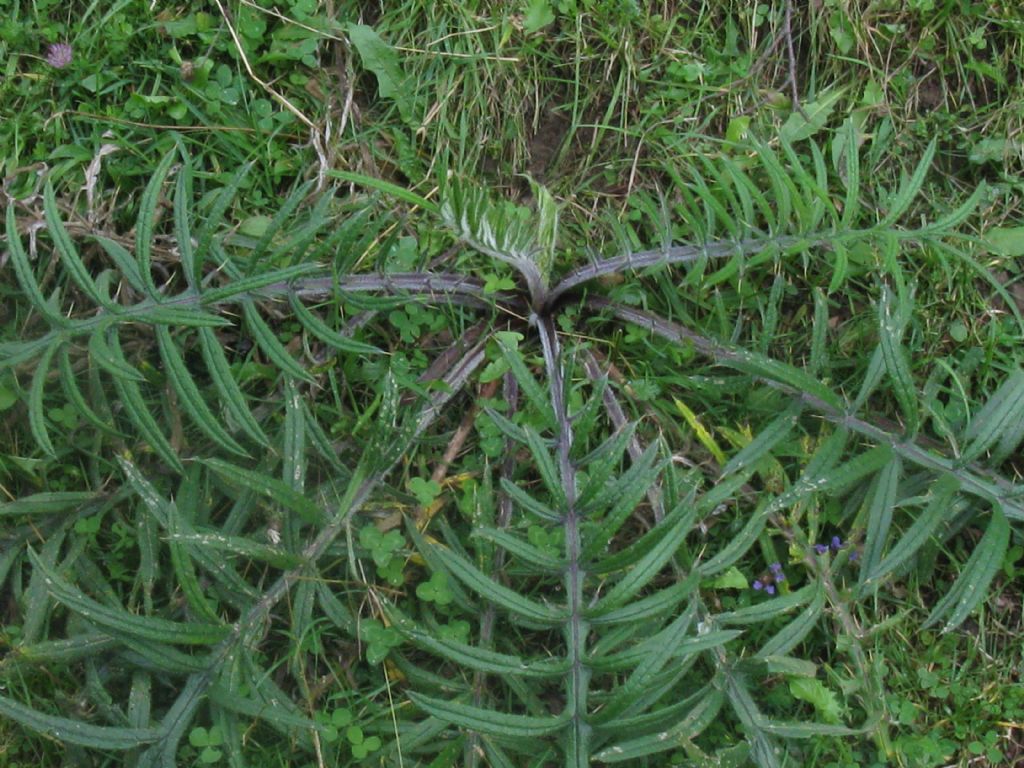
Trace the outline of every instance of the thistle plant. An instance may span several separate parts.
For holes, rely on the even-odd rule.
[[[579,261],[559,252],[558,207],[548,191],[535,186],[536,211],[496,202],[466,182],[447,181],[440,205],[409,191],[358,179],[433,214],[465,250],[457,264],[502,263],[516,271],[512,286],[495,291],[467,271],[388,270],[388,254],[401,250],[373,199],[337,214],[328,195],[307,207],[308,186],[298,188],[259,235],[239,238],[223,221],[245,170],[198,217],[190,159],[176,150],[164,158],[141,199],[134,240],[71,229],[49,184],[38,214],[49,237],[34,261],[23,244],[23,221],[36,215],[34,200],[8,202],[5,233],[26,337],[0,347],[0,369],[23,379],[26,421],[38,453],[81,466],[74,479],[0,505],[5,528],[0,581],[17,606],[19,630],[0,672],[58,663],[77,671],[85,709],[41,710],[9,690],[0,696],[0,715],[78,748],[126,752],[135,766],[173,766],[192,728],[194,743],[243,765],[246,733],[256,723],[314,759],[480,765],[664,765],[666,759],[778,767],[806,736],[866,734],[889,750],[880,678],[854,607],[968,523],[985,527],[979,543],[925,624],[956,628],[983,599],[1024,509],[1021,489],[995,471],[1024,438],[1024,374],[1013,370],[967,426],[944,445],[930,437],[903,340],[912,317],[912,293],[900,278],[897,254],[908,243],[945,248],[983,191],[937,222],[902,226],[932,160],[934,145],[873,219],[864,209],[856,136],[849,124],[834,173],[813,144],[809,161],[788,145],[736,145],[663,192],[671,230],[658,247]],[[847,270],[853,249],[880,254],[876,349],[854,396],[819,378],[826,316],[816,311],[814,347],[804,368],[644,309],[597,279],[624,275],[654,302],[659,284],[675,291],[788,260],[828,258]],[[682,354],[713,397],[753,391],[771,417],[756,433],[737,434],[728,456],[677,392],[672,395],[696,439],[643,410],[596,339],[614,340],[623,329],[662,355]],[[841,708],[801,649],[821,629],[841,638],[847,704]],[[387,695],[375,714],[334,706],[332,697],[359,696],[336,666],[363,658]],[[818,718],[782,718],[761,693],[781,678],[813,706]],[[162,196],[173,197],[172,254],[155,280],[156,213]],[[65,402],[91,429],[58,436],[51,406]],[[388,341],[394,330],[433,336],[434,358]],[[901,425],[874,418],[874,403],[895,402]],[[379,271],[357,273],[363,256],[380,243]],[[824,505],[835,504],[842,531],[822,531]],[[130,540],[121,556],[102,554],[120,529]]]

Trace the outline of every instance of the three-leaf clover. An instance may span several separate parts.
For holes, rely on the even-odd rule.
[[[378,750],[382,746],[380,738],[376,736],[365,737],[360,727],[356,725],[348,728],[346,732],[346,737],[350,745],[352,753],[355,758],[364,758],[371,752]]]
[[[385,566],[391,559],[392,554],[404,544],[404,537],[397,531],[391,531],[386,534],[382,533],[374,524],[368,524],[361,529],[359,535],[360,544],[370,552],[373,559],[378,568]]]
[[[468,643],[470,628],[470,624],[464,620],[455,620],[443,625],[438,626],[437,630],[437,634],[440,639],[464,643]]]
[[[440,484],[433,480],[427,480],[417,477],[410,480],[408,485],[410,490],[422,507],[430,506],[441,492],[441,488]]]
[[[365,655],[368,663],[373,664],[381,663],[387,656],[391,649],[401,644],[402,638],[396,630],[384,627],[379,620],[369,620],[362,623],[361,630],[362,637],[367,646]]]
[[[223,735],[219,726],[214,726],[208,730],[203,727],[199,726],[192,729],[189,734],[189,741],[192,746],[201,750],[199,756],[200,762],[208,765],[218,762],[224,753],[216,747],[223,745]]]
[[[321,736],[326,743],[332,743],[338,740],[340,729],[344,728],[352,722],[353,718],[351,711],[346,708],[335,709],[330,715],[324,712],[319,712],[315,713],[315,720],[324,726],[321,732]]]
[[[376,571],[378,576],[394,587],[400,587],[404,582],[405,578],[404,574],[405,558],[401,556],[390,557],[386,564],[377,566]]]
[[[448,584],[448,577],[445,572],[440,571],[433,574],[429,580],[418,585],[416,591],[417,596],[421,599],[428,602],[434,602],[440,606],[446,605],[452,602],[453,597]]]

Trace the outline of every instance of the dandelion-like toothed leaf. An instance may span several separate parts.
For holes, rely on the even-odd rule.
[[[720,674],[725,678],[724,683],[725,695],[743,727],[747,741],[751,748],[751,756],[758,768],[781,768],[780,758],[782,750],[762,727],[765,720],[749,691],[744,680],[733,670],[720,669]]]
[[[912,175],[902,184],[900,188],[890,199],[886,216],[878,224],[875,229],[881,229],[890,227],[896,223],[909,207],[913,200],[919,193],[932,163],[937,146],[937,139],[933,138],[926,149]]]
[[[438,638],[417,626],[408,618],[400,618],[392,625],[414,644],[434,654],[467,668],[498,675],[545,679],[551,679],[563,677],[568,668],[569,660],[555,658],[529,661],[517,656],[497,652],[453,640]]]
[[[292,309],[304,328],[317,338],[338,350],[359,354],[382,354],[382,350],[375,346],[359,342],[332,329],[309,310],[294,293],[289,293],[289,299]]]
[[[533,515],[543,522],[560,523],[562,516],[533,497],[506,478],[502,477],[500,483],[503,491],[510,496],[514,503],[527,512]]]
[[[207,328],[201,328],[198,332],[203,360],[217,390],[222,403],[243,431],[263,446],[269,446],[269,439],[249,408],[244,395],[235,379],[220,343],[213,331]]]
[[[159,203],[162,186],[169,172],[177,152],[176,148],[169,151],[162,159],[155,170],[143,193],[135,228],[135,255],[144,286],[151,295],[155,296],[159,293],[152,277],[151,262],[152,244],[154,240],[154,230],[156,219],[156,210]]]
[[[604,517],[594,531],[586,537],[580,559],[586,562],[596,557],[605,549],[657,480],[665,464],[658,460],[658,445],[652,443],[632,465],[613,482],[607,485],[581,512],[585,517],[592,517],[597,510],[606,510]]]
[[[910,559],[935,533],[942,524],[947,522],[952,518],[951,509],[953,500],[959,490],[959,483],[955,477],[946,474],[934,482],[928,493],[929,499],[927,506],[920,512],[913,523],[874,570],[870,571],[864,581],[864,586],[873,586],[885,576],[906,564]]]
[[[865,536],[860,568],[859,583],[862,588],[869,574],[875,572],[881,560],[891,524],[899,483],[903,468],[901,458],[897,455],[874,477],[869,488],[866,501],[867,521],[865,527]]]
[[[471,563],[450,549],[445,549],[439,559],[450,574],[465,586],[485,599],[525,619],[543,624],[554,626],[564,619],[564,610],[536,602],[497,582],[477,568]],[[433,545],[433,549],[439,553],[443,552],[439,546]]]
[[[305,522],[315,524],[323,521],[324,513],[316,504],[281,480],[258,472],[245,469],[216,458],[201,459],[203,463],[230,483],[239,487],[254,491],[295,513]]]
[[[588,610],[588,615],[599,616],[623,605],[646,587],[649,583],[664,567],[675,554],[692,528],[692,520],[687,516],[683,516],[669,528],[654,546],[631,568],[624,574],[604,596],[600,598],[594,606]]]
[[[502,358],[509,367],[521,389],[531,404],[543,418],[543,423],[554,426],[554,420],[547,394],[544,389],[530,372],[526,365],[521,352],[518,347],[505,338],[498,336],[497,342]]]
[[[593,756],[594,760],[603,763],[619,763],[639,759],[678,748],[695,738],[715,720],[726,700],[723,693],[712,686],[707,686],[697,695],[691,698],[689,707],[670,728],[648,735],[630,739],[602,748]]]
[[[41,449],[51,457],[56,457],[56,451],[50,439],[46,422],[45,411],[43,399],[46,380],[50,370],[50,365],[54,355],[62,344],[58,341],[48,347],[37,362],[30,386],[28,404],[29,424],[32,435]]]
[[[1002,508],[997,505],[993,510],[984,534],[975,547],[955,582],[935,606],[923,625],[926,628],[934,625],[944,618],[943,632],[948,632],[958,627],[987,596],[990,583],[1002,566],[1010,541],[1010,527]]]
[[[759,431],[755,438],[731,458],[722,468],[720,475],[724,478],[745,467],[755,464],[763,457],[767,455],[780,443],[787,438],[795,426],[802,410],[802,406],[798,403],[793,403],[785,412]]]
[[[10,719],[31,730],[65,743],[94,749],[121,751],[132,749],[157,740],[160,735],[158,730],[150,728],[133,728],[106,726],[96,726],[76,720],[43,713],[23,705],[5,696],[0,695],[0,715]]]
[[[143,437],[158,456],[172,468],[180,473],[184,469],[176,452],[162,432],[158,423],[145,404],[141,391],[135,381],[130,377],[113,376],[112,380],[124,409]],[[106,348],[115,364],[110,367],[129,369],[119,345],[116,334],[111,335],[112,344]],[[99,334],[93,334],[94,338]]]
[[[550,573],[558,573],[564,566],[564,561],[546,551],[536,547],[519,537],[506,531],[484,526],[476,528],[473,532],[474,537],[483,538],[496,544],[513,556],[523,561]]]
[[[177,393],[183,409],[190,417],[199,429],[218,445],[230,452],[242,456],[248,455],[244,448],[234,440],[213,414],[192,378],[172,338],[169,330],[164,326],[157,326],[155,330],[159,352],[164,365],[164,369],[172,386]]]
[[[239,277],[218,288],[208,289],[199,296],[203,305],[213,305],[243,297],[251,296],[266,288],[286,286],[293,281],[305,276],[321,273],[323,269],[322,265],[315,264],[301,264],[263,272],[259,274],[246,277]]]
[[[63,223],[57,205],[52,185],[48,178],[44,190],[44,212],[48,231],[64,265],[75,282],[95,304],[110,311],[117,311],[116,307],[110,299],[97,285],[78,253]]]
[[[993,462],[998,462],[1010,454],[1024,435],[1022,431],[1024,422],[1024,371],[1017,369],[1012,372],[985,404],[972,418],[965,433],[967,444],[960,457],[961,461],[966,463],[976,459],[998,442],[999,446],[993,457]]]
[[[450,723],[480,733],[508,738],[538,738],[555,733],[565,728],[570,719],[568,714],[549,717],[537,717],[502,713],[452,701],[447,701],[417,693],[410,692],[410,697],[416,705],[433,716]]]
[[[653,528],[645,534],[614,553],[594,561],[588,565],[587,572],[601,575],[616,572],[636,565],[662,542],[663,538],[673,530],[684,529],[680,534],[683,538],[692,527],[695,519],[701,508],[694,500],[693,493],[679,503]]]
[[[440,210],[442,220],[461,240],[480,253],[511,265],[524,277],[536,307],[543,305],[547,295],[547,281],[536,260],[540,248],[536,240],[536,233],[528,224],[529,213],[524,209],[510,211],[511,204],[500,206],[492,204],[484,190],[471,188],[467,185],[453,182],[448,184]]]
[[[541,277],[545,285],[549,283],[554,265],[555,255],[557,244],[559,213],[557,204],[549,191],[541,184],[530,178],[530,186],[536,202],[537,210],[537,250],[535,258]]]
[[[894,391],[905,421],[906,430],[909,435],[915,435],[919,426],[918,401],[906,354],[901,344],[903,328],[898,321],[900,316],[905,316],[910,313],[903,311],[894,311],[891,306],[894,298],[888,288],[884,288],[879,304],[880,328],[880,347],[886,370],[893,384]]]
[[[635,601],[629,604],[600,615],[588,616],[588,620],[591,624],[609,626],[631,622],[637,622],[668,615],[677,609],[680,603],[693,593],[699,584],[699,571],[693,571],[686,578],[647,597]]]
[[[825,597],[822,589],[818,588],[806,608],[796,617],[769,639],[758,651],[755,657],[761,659],[772,656],[785,655],[803,640],[816,626],[821,616],[825,603]]]
[[[58,575],[30,548],[28,555],[34,567],[44,574],[47,588],[53,597],[83,617],[110,632],[115,637],[122,635],[141,639],[182,644],[214,644],[224,639],[228,630],[222,626],[196,623],[181,623],[159,618],[138,616],[125,611],[110,608],[89,598]]]
[[[249,255],[248,264],[244,270],[245,274],[254,274],[263,259],[267,254],[274,239],[280,232],[283,226],[307,197],[315,182],[311,180],[296,186],[280,206],[262,233]],[[314,222],[318,225],[323,222]]]
[[[65,317],[45,298],[37,281],[27,254],[24,249],[17,226],[17,222],[13,200],[8,204],[6,216],[6,233],[8,246],[12,264],[19,284],[22,290],[29,299],[33,307],[54,327],[61,328],[68,326],[71,322]]]

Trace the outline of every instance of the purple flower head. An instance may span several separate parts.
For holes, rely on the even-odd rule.
[[[49,65],[57,69],[62,69],[66,67],[72,62],[73,50],[71,45],[66,43],[55,43],[48,46],[46,60]]]
[[[838,536],[833,536],[831,540],[831,548],[833,552],[837,552],[843,545],[841,538]]]
[[[779,571],[781,572],[775,574],[775,578],[776,582],[781,583],[785,581],[786,581],[786,576],[783,572]]]
[[[782,566],[780,562],[775,562],[769,565],[769,569],[773,574],[777,576],[782,573]]]
[[[859,560],[860,553],[856,550],[850,551],[849,559],[851,562],[855,562]]]
[[[770,595],[774,595],[776,591],[776,590],[775,586],[770,584],[765,587],[765,589],[766,593]]]
[[[755,591],[759,591],[764,588],[764,584],[759,580],[755,580],[752,585],[752,587]]]
[[[829,550],[828,546],[820,543],[814,545],[814,548],[817,554],[821,555],[825,554]]]

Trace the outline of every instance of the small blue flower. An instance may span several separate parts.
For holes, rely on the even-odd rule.
[[[780,583],[786,581],[786,575],[782,572],[781,571],[775,574],[775,578],[776,582]]]
[[[831,548],[833,552],[836,552],[843,547],[843,542],[839,536],[833,536],[831,540]]]
[[[849,556],[849,560],[852,562],[855,562],[859,560],[860,554],[857,550],[852,550]]]
[[[764,584],[759,580],[755,580],[752,585],[753,589],[757,591],[764,589]]]
[[[782,566],[780,562],[775,562],[769,565],[769,570],[776,576],[782,573]]]
[[[776,589],[774,585],[769,584],[765,588],[765,592],[770,595],[774,595],[776,591]]]
[[[822,555],[829,551],[829,546],[819,543],[814,545],[814,548],[818,555]]]

